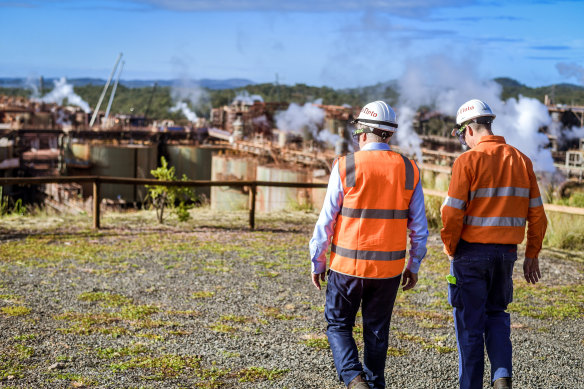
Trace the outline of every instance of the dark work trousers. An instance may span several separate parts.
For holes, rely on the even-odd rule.
[[[346,385],[362,372],[365,372],[367,379],[374,388],[385,388],[384,370],[387,352],[390,321],[401,277],[397,276],[390,279],[363,279],[330,271],[326,293],[325,318],[328,324],[327,329],[327,335],[339,377]],[[362,308],[364,348],[364,365],[359,362],[358,350],[352,334],[356,315],[361,304]]]
[[[453,306],[453,311],[459,358],[459,380],[461,389],[483,389],[484,352],[485,344],[491,367],[491,383],[499,378],[512,376],[512,348],[510,338],[510,316],[506,311],[508,304],[512,301],[513,291],[512,273],[517,256],[517,246],[509,244],[489,244],[471,243],[461,240],[458,245],[451,266],[450,272],[456,279],[456,284],[449,283],[448,294],[449,303]]]

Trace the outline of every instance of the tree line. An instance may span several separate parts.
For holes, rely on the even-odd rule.
[[[391,104],[397,103],[399,96],[394,83],[389,82],[361,88],[339,89],[311,86],[305,84],[283,85],[268,83],[248,85],[242,88],[215,90],[200,88],[196,91],[199,99],[195,102],[184,100],[190,108],[200,117],[209,117],[211,108],[226,105],[232,102],[236,96],[246,92],[252,95],[260,95],[265,102],[292,102],[300,104],[317,101],[330,105],[341,105],[362,106],[368,102],[379,99],[384,100]],[[177,97],[170,86],[157,86],[134,88],[129,88],[120,83],[112,107],[112,113],[140,116],[145,116],[150,119],[172,119],[178,123],[185,122],[185,118],[180,111],[174,112],[169,111],[177,102]],[[553,99],[554,104],[584,105],[584,87],[568,84],[562,84],[533,88],[529,87],[509,78],[499,78],[494,80],[502,86],[502,98],[507,99],[521,95],[535,98],[543,102],[545,94]],[[73,90],[93,108],[96,104],[103,89],[100,85],[75,86]],[[13,95],[31,97],[31,90],[22,88],[0,88],[0,95]],[[100,109],[105,110],[109,96],[108,92]]]

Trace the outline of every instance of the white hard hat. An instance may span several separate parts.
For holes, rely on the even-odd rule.
[[[490,107],[484,102],[480,100],[476,99],[472,99],[465,103],[458,109],[456,119],[456,124],[459,126],[468,121],[482,117],[489,119],[491,119],[486,121],[492,121],[496,116],[492,111]],[[456,129],[451,132],[454,137]]]
[[[395,112],[388,104],[382,101],[376,101],[369,103],[363,107],[357,119],[352,122],[354,124],[360,124],[383,131],[391,132],[395,132],[398,126]]]

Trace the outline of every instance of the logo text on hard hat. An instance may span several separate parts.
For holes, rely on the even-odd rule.
[[[459,110],[459,114],[462,113],[475,109],[474,105],[472,105],[470,106],[464,107]]]
[[[369,115],[373,117],[377,117],[377,113],[368,109],[369,108],[364,108],[363,111],[364,114]]]

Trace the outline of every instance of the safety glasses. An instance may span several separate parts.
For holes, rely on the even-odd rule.
[[[457,129],[455,129],[455,133],[458,139],[462,146],[467,147],[468,147],[465,140],[465,134],[467,126],[473,121],[469,121],[465,123],[464,123]]]
[[[364,133],[371,132],[369,129],[365,128],[358,128],[353,131],[352,136],[354,143],[358,144],[359,142],[359,136]]]

